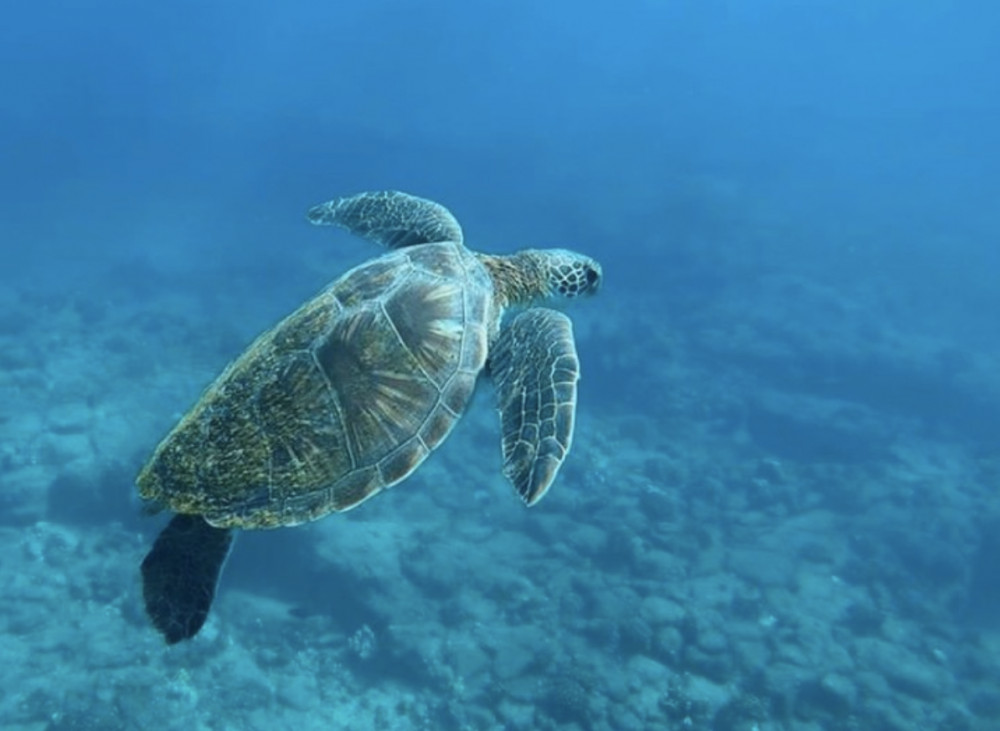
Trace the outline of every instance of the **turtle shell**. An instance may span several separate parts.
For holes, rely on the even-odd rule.
[[[408,476],[448,434],[466,407],[485,361],[493,307],[493,285],[485,269],[472,252],[455,243],[434,243],[400,249],[353,269],[255,341],[244,354],[231,364],[163,441],[138,477],[139,494],[181,513],[201,514],[212,526],[258,528],[297,524],[354,506]]]

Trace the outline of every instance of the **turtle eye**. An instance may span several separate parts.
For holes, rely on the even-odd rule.
[[[598,282],[599,276],[595,269],[591,267],[586,268],[585,276],[588,286],[593,286]]]

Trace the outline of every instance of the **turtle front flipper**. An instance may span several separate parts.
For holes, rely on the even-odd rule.
[[[357,235],[393,249],[427,243],[450,242],[461,244],[464,238],[460,225],[447,208],[435,202],[397,191],[364,192],[350,197],[338,198],[311,208],[307,213],[308,220],[315,225],[337,225]]]
[[[551,485],[570,447],[574,423],[579,365],[570,320],[560,312],[544,308],[532,308],[521,313],[503,328],[491,351],[489,369],[497,391],[502,430],[503,470],[517,492],[529,506],[538,501]]]
[[[196,635],[204,624],[214,598],[218,579],[233,542],[233,531],[212,527],[200,516],[177,514],[160,534],[141,565],[145,606],[152,623],[163,635],[169,645]]]

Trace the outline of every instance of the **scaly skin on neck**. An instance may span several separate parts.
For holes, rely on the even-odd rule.
[[[495,288],[496,304],[501,310],[511,306],[526,305],[549,296],[550,292],[546,266],[544,260],[544,252],[525,250],[511,255],[497,256],[476,253],[479,259],[491,276]]]

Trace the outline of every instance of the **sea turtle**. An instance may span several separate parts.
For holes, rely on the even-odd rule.
[[[222,566],[232,544],[233,530],[291,526],[351,508],[409,476],[447,436],[467,406],[480,374],[488,371],[497,393],[502,432],[503,470],[526,505],[533,505],[546,493],[571,445],[579,368],[570,321],[562,312],[530,305],[549,296],[575,297],[595,292],[603,279],[600,265],[589,257],[563,249],[525,250],[505,257],[482,254],[466,249],[458,222],[443,205],[400,192],[385,190],[336,199],[309,209],[307,218],[316,225],[337,225],[393,250],[352,269],[261,336],[225,370],[163,440],[136,478],[141,498],[176,512],[142,563],[144,601],[152,622],[170,644],[195,636],[206,619]],[[510,306],[527,307],[505,321],[502,316]]]

